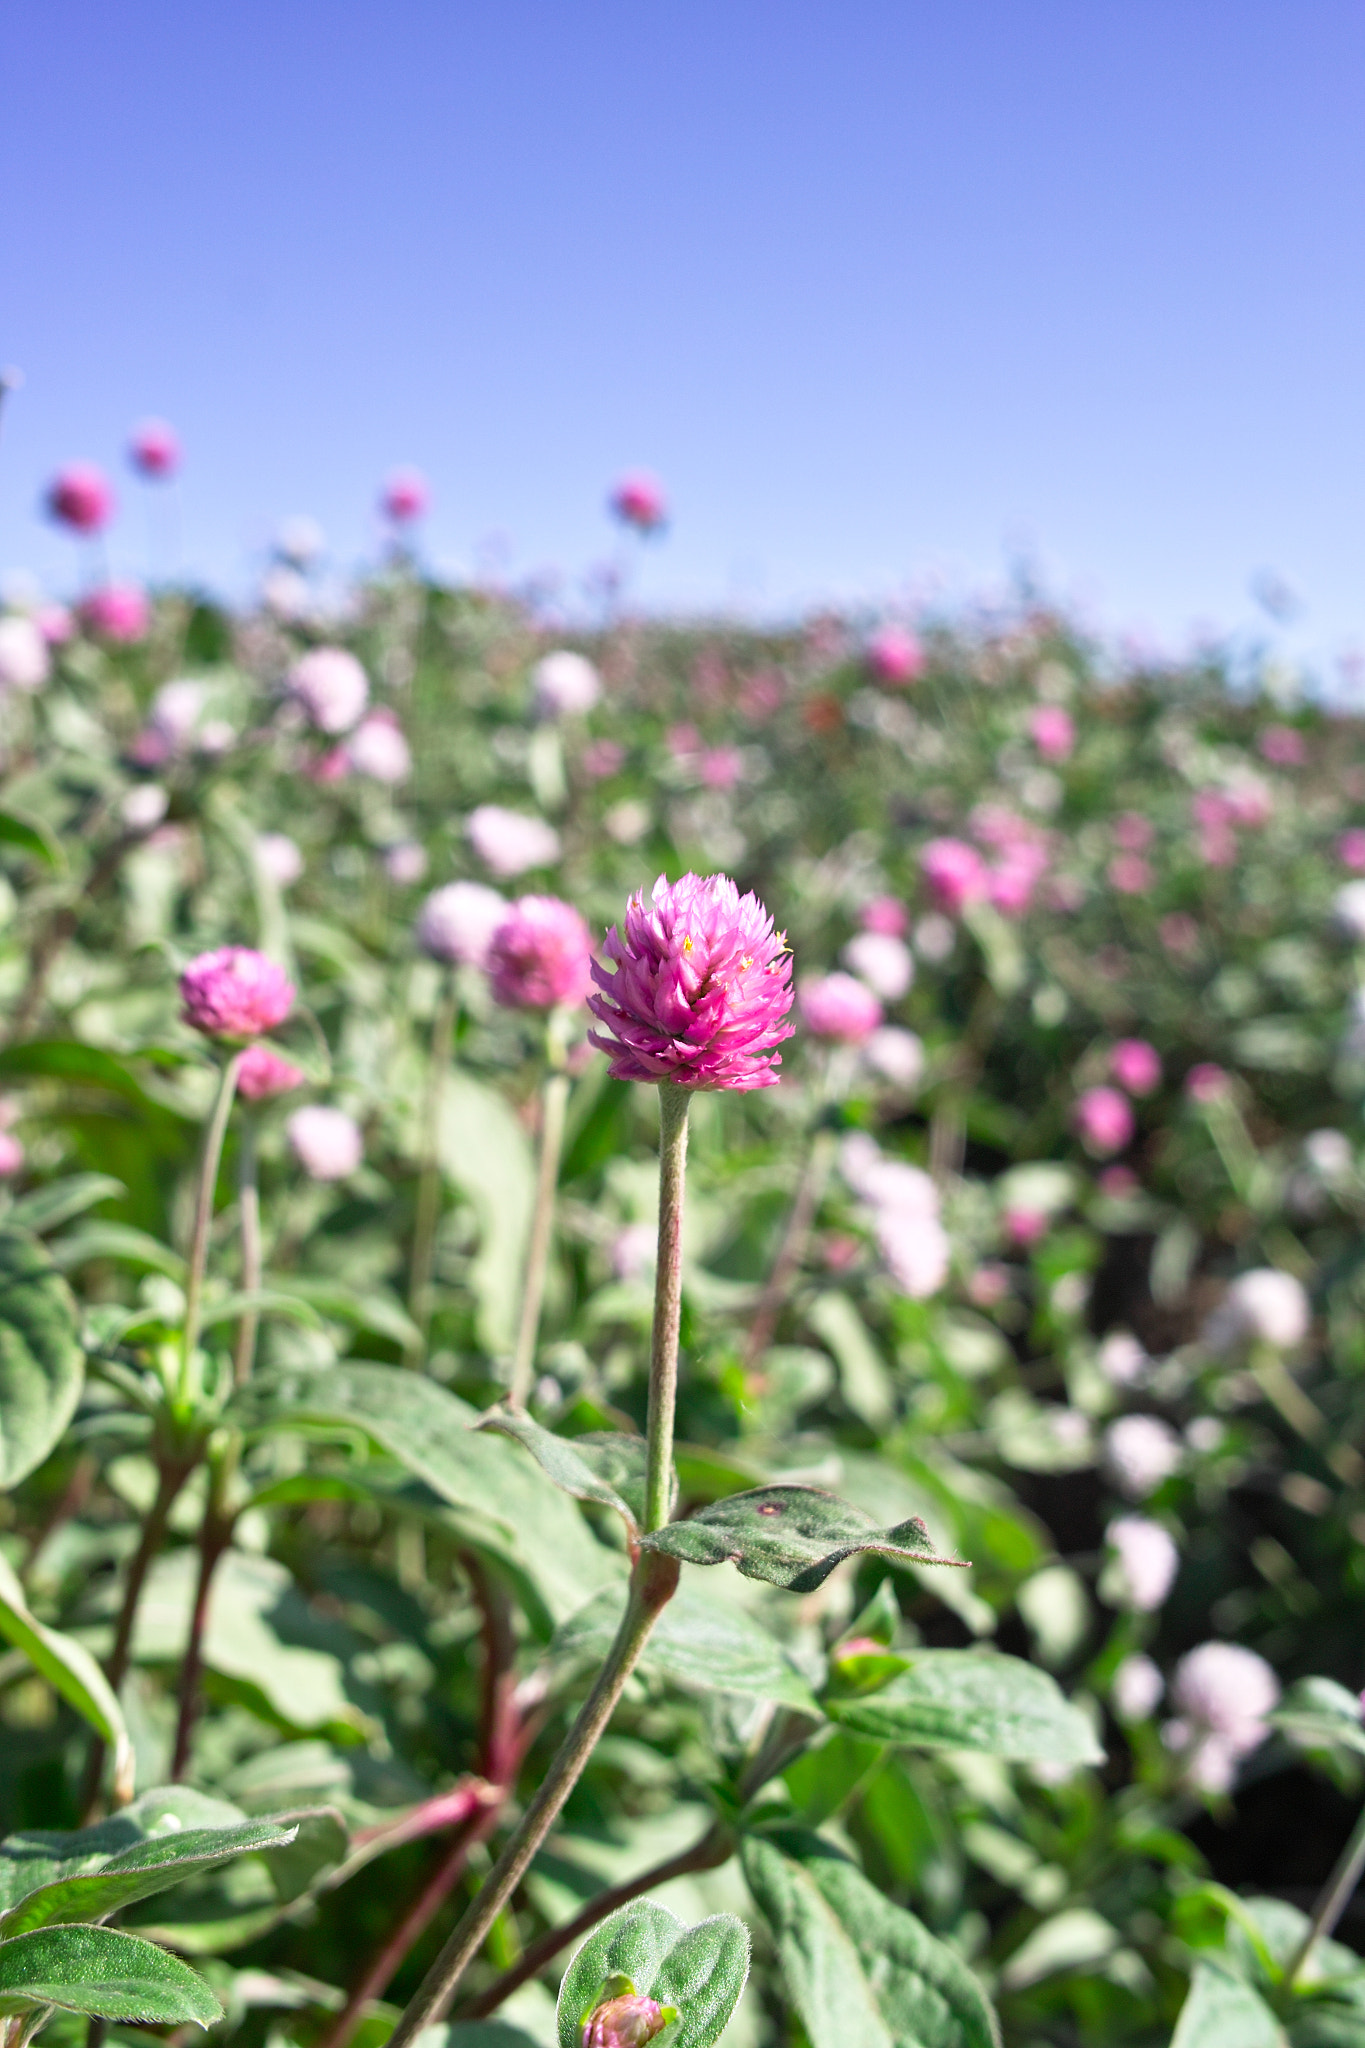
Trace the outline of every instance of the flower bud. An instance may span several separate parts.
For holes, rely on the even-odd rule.
[[[677,2008],[659,2004],[649,1997],[636,1993],[630,1979],[621,1974],[607,1979],[601,1989],[606,1995],[584,2019],[580,2039],[581,2048],[644,2048],[678,2018]]]

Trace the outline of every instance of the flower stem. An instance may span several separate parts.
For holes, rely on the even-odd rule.
[[[658,1617],[676,1589],[680,1568],[677,1560],[658,1553],[643,1552],[634,1567],[626,1610],[616,1637],[589,1696],[503,1852],[442,1949],[388,2040],[387,2048],[406,2048],[423,2028],[435,2023],[529,1866],[586,1765],[607,1724]]]
[[[433,1018],[423,1110],[424,1149],[417,1192],[409,1281],[409,1312],[425,1343],[432,1312],[432,1280],[441,1195],[439,1137],[445,1082],[453,1051],[457,1002],[453,978],[447,975]]]
[[[200,1165],[193,1234],[186,1287],[186,1304],[182,1343],[180,1389],[182,1400],[189,1394],[192,1363],[199,1336],[203,1288],[219,1166],[243,1053],[237,1050],[224,1063],[215,1101],[206,1127]]]
[[[673,1448],[682,1288],[682,1235],[690,1094],[673,1083],[659,1085],[660,1123],[660,1171],[657,1269],[647,1419],[647,1456],[644,1531],[660,1529],[671,1518],[673,1499]]]
[[[546,1078],[543,1094],[541,1138],[535,1201],[516,1344],[512,1368],[509,1401],[514,1408],[524,1408],[531,1389],[551,1239],[569,1087],[568,1075],[554,1070]]]
[[[239,1145],[239,1223],[241,1250],[241,1284],[244,1292],[257,1293],[262,1286],[263,1266],[255,1118],[249,1115],[242,1118]],[[254,1362],[259,1319],[255,1310],[248,1310],[241,1318],[234,1357],[234,1381],[240,1387],[250,1378]]]
[[[1316,1904],[1307,1930],[1285,1973],[1284,1984],[1286,1993],[1291,1992],[1319,1940],[1331,1935],[1365,1872],[1365,1808],[1363,1808],[1348,1840]]]
[[[178,1782],[185,1776],[195,1722],[198,1714],[204,1638],[213,1577],[218,1564],[230,1543],[235,1518],[228,1503],[237,1464],[237,1443],[230,1441],[225,1450],[209,1459],[207,1496],[199,1540],[199,1570],[187,1644],[180,1671],[178,1716],[170,1775],[171,1782]]]

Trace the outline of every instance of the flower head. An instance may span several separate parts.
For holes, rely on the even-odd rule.
[[[1134,1129],[1133,1112],[1126,1098],[1116,1090],[1108,1087],[1096,1087],[1084,1091],[1076,1102],[1073,1115],[1076,1130],[1087,1150],[1101,1158],[1120,1151],[1131,1141]]]
[[[412,769],[411,752],[396,715],[385,706],[372,711],[362,719],[346,743],[348,765],[357,773],[384,784],[395,785],[407,779]]]
[[[486,885],[469,881],[456,881],[431,892],[423,904],[416,926],[417,943],[430,957],[452,965],[486,966],[491,941],[508,910],[507,900]]]
[[[1162,1525],[1141,1515],[1123,1515],[1110,1524],[1105,1535],[1114,1552],[1122,1604],[1140,1613],[1152,1612],[1161,1606],[1170,1590],[1179,1565],[1179,1554],[1173,1538]]]
[[[427,482],[419,471],[409,468],[401,468],[391,473],[385,484],[381,495],[380,506],[385,517],[395,525],[406,525],[423,516],[430,506],[430,491]]]
[[[1171,1692],[1186,1720],[1169,1724],[1163,1733],[1170,1746],[1187,1751],[1189,1774],[1203,1789],[1216,1792],[1229,1790],[1239,1760],[1258,1747],[1267,1732],[1266,1718],[1279,1701],[1280,1689],[1274,1671],[1260,1655],[1237,1644],[1214,1640],[1202,1644],[1179,1660]]]
[[[1142,1499],[1153,1493],[1180,1466],[1182,1453],[1179,1439],[1168,1424],[1156,1417],[1136,1413],[1123,1416],[1113,1423],[1104,1435],[1106,1460],[1122,1492],[1132,1499]]]
[[[1111,1697],[1116,1715],[1120,1720],[1130,1723],[1148,1719],[1164,1693],[1164,1681],[1160,1669],[1151,1658],[1141,1653],[1133,1653],[1123,1659],[1116,1669],[1111,1682]]]
[[[1337,856],[1344,866],[1357,873],[1365,871],[1365,829],[1358,827],[1350,827],[1339,836],[1336,845]]]
[[[275,1028],[289,1016],[296,993],[281,966],[250,948],[227,946],[200,955],[189,963],[180,977],[184,1021],[209,1036],[231,1040],[253,1039]]]
[[[883,1000],[893,1002],[900,1000],[912,985],[914,974],[913,956],[903,939],[890,933],[866,929],[854,936],[845,947],[842,956],[847,966]]]
[[[860,923],[864,931],[903,938],[908,930],[909,916],[905,906],[895,897],[883,895],[872,898],[864,904],[860,913]]]
[[[883,1022],[882,1006],[877,996],[861,981],[846,973],[836,972],[817,978],[804,981],[798,991],[798,1003],[803,1023],[814,1037],[836,1043],[860,1044]]]
[[[1110,1057],[1110,1069],[1116,1081],[1133,1096],[1146,1097],[1160,1086],[1163,1074],[1162,1062],[1156,1049],[1147,1041],[1131,1038],[1118,1041],[1113,1048]]]
[[[659,530],[667,522],[668,508],[662,485],[653,477],[641,471],[624,476],[614,488],[610,497],[610,507],[614,515],[621,523],[647,535]]]
[[[147,480],[162,480],[172,478],[180,467],[181,447],[177,436],[166,420],[150,418],[137,423],[129,438],[128,455],[133,468]]]
[[[929,842],[920,850],[921,869],[936,907],[950,915],[958,915],[968,904],[985,897],[989,884],[988,871],[978,851],[967,842],[951,838],[940,838]]]
[[[237,1088],[239,1093],[249,1101],[264,1100],[291,1090],[303,1084],[306,1077],[302,1071],[267,1045],[258,1042],[251,1045],[243,1055],[238,1071]]]
[[[905,687],[914,682],[923,671],[925,664],[924,652],[916,636],[903,628],[889,624],[872,635],[866,647],[867,666],[875,680],[889,687]]]
[[[284,888],[293,884],[302,875],[305,863],[301,849],[289,835],[277,832],[259,834],[255,841],[255,857],[260,868],[277,887]]]
[[[288,694],[301,706],[310,723],[317,730],[333,736],[350,730],[360,719],[368,703],[369,687],[364,669],[353,654],[339,647],[317,647],[302,655],[291,667],[287,679]]]
[[[537,709],[543,717],[554,718],[581,714],[591,709],[601,696],[601,682],[597,669],[585,656],[572,650],[560,649],[548,653],[537,662],[532,673],[532,686]]]
[[[51,668],[47,642],[39,625],[31,617],[15,612],[0,618],[0,687],[32,692],[40,689],[47,680]]]
[[[74,532],[86,535],[98,533],[107,525],[113,513],[115,501],[112,487],[103,472],[93,463],[77,462],[60,470],[49,487],[46,500],[48,512],[54,519]]]
[[[118,643],[132,643],[144,638],[150,619],[150,608],[146,595],[137,585],[109,584],[91,593],[80,606],[81,617],[88,629],[106,640]]]
[[[559,835],[545,820],[492,804],[476,807],[469,817],[467,828],[473,849],[495,875],[505,880],[531,869],[549,866],[558,859],[560,851]]]
[[[862,1052],[865,1063],[882,1079],[903,1090],[912,1090],[918,1086],[925,1070],[925,1054],[923,1044],[918,1035],[895,1025],[883,1025],[871,1033],[863,1045]]]
[[[592,980],[592,940],[586,922],[573,906],[552,896],[527,895],[509,906],[492,937],[486,963],[496,998],[507,1007],[546,1010],[560,1006],[574,1006],[586,999]]]
[[[615,973],[593,963],[592,976],[600,992],[588,1004],[605,1031],[590,1033],[592,1042],[611,1057],[614,1078],[669,1082],[691,1088],[748,1090],[778,1083],[776,1047],[793,1032],[786,1019],[792,1001],[790,956],[766,909],[752,893],[741,896],[730,877],[688,874],[673,884],[660,875],[647,902],[641,890],[628,903],[623,933],[613,925],[603,950]]]
[[[305,1105],[291,1114],[286,1123],[286,1135],[296,1158],[310,1178],[322,1182],[344,1179],[356,1170],[363,1157],[363,1136],[356,1121],[340,1109],[324,1105]]]
[[[583,2021],[580,2037],[580,2048],[644,2048],[678,2017],[676,2008],[661,2005],[649,1997],[636,1993],[626,1977],[608,1979],[602,1990],[612,1992]],[[627,1987],[623,1993],[617,1989],[620,1984]]]
[[[1029,719],[1029,732],[1040,754],[1047,760],[1058,761],[1067,759],[1073,751],[1075,740],[1075,725],[1070,715],[1062,706],[1047,704],[1036,707]]]
[[[1223,1302],[1209,1319],[1204,1336],[1215,1348],[1228,1348],[1240,1342],[1261,1342],[1282,1350],[1301,1344],[1309,1330],[1312,1315],[1308,1296],[1301,1282],[1290,1273],[1267,1267],[1244,1272],[1233,1281]]]

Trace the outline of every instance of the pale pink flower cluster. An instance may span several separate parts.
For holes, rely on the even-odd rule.
[[[547,822],[538,817],[517,812],[499,805],[487,804],[478,807],[470,814],[467,824],[468,837],[477,855],[494,874],[502,879],[509,879],[531,869],[547,867],[558,861],[560,853],[559,835]]]
[[[298,1162],[311,1179],[321,1183],[345,1179],[358,1168],[363,1157],[363,1134],[354,1119],[339,1109],[324,1105],[306,1105],[292,1113],[285,1125],[287,1139]]]
[[[592,938],[585,921],[573,905],[551,896],[526,895],[509,906],[495,931],[489,947],[486,964],[495,997],[507,1007],[542,1010],[576,1006],[584,1001],[592,984]]]
[[[1240,1343],[1262,1343],[1280,1350],[1292,1349],[1303,1342],[1311,1325],[1311,1305],[1303,1285],[1294,1275],[1272,1268],[1257,1268],[1241,1274],[1232,1282],[1224,1299],[1205,1324],[1204,1339],[1214,1349],[1230,1349]]]
[[[786,1020],[792,1001],[790,955],[764,906],[751,894],[741,895],[729,877],[686,875],[674,884],[660,875],[647,902],[641,890],[628,903],[623,932],[613,925],[603,949],[614,973],[594,962],[591,974],[600,992],[588,1002],[603,1031],[590,1033],[591,1041],[611,1057],[611,1074],[620,1079],[674,1083],[688,1088],[749,1090],[778,1083],[776,1047],[793,1032]]]
[[[1227,1072],[1215,1063],[1207,1062],[1198,1064],[1188,1071],[1185,1081],[1185,1091],[1190,1100],[1201,1106],[1206,1106],[1220,1100],[1229,1093],[1230,1081]]]
[[[48,680],[51,664],[47,641],[38,623],[24,613],[14,612],[0,618],[0,689],[14,689],[29,693],[39,690]]]
[[[895,1025],[882,1025],[871,1033],[862,1046],[863,1062],[894,1088],[907,1092],[913,1091],[922,1079],[925,1067],[925,1054],[922,1041],[917,1034]]]
[[[390,474],[381,492],[380,507],[383,514],[395,526],[405,526],[424,516],[430,506],[430,491],[426,480],[420,472],[412,468],[400,468]]]
[[[1125,1515],[1110,1523],[1105,1535],[1113,1552],[1123,1596],[1122,1604],[1139,1613],[1153,1612],[1163,1604],[1174,1581],[1179,1565],[1179,1551],[1167,1528],[1145,1516]]]
[[[864,931],[901,938],[908,932],[909,916],[907,909],[896,897],[881,895],[871,899],[863,905],[859,917],[860,925]]]
[[[1187,1775],[1198,1788],[1215,1794],[1230,1790],[1240,1760],[1258,1747],[1268,1732],[1267,1718],[1279,1701],[1280,1688],[1273,1669],[1258,1654],[1238,1644],[1210,1640],[1187,1654],[1177,1665],[1172,1694],[1181,1717],[1166,1724],[1161,1733],[1167,1746],[1185,1757]]]
[[[875,994],[861,981],[846,973],[836,972],[803,981],[798,990],[798,1005],[803,1023],[812,1036],[828,1042],[855,1045],[867,1039],[883,1020],[882,1006]]]
[[[1106,1462],[1120,1489],[1127,1497],[1137,1500],[1149,1497],[1182,1463],[1182,1450],[1179,1438],[1167,1423],[1156,1417],[1139,1413],[1122,1416],[1107,1429],[1104,1440]]]
[[[1258,830],[1267,823],[1273,812],[1274,802],[1271,790],[1258,775],[1249,772],[1226,787],[1208,787],[1195,792],[1191,805],[1200,856],[1209,866],[1231,867],[1237,859],[1236,829]]]
[[[1365,872],[1365,829],[1354,827],[1347,829],[1339,836],[1336,849],[1338,858],[1344,866],[1357,873]]]
[[[889,1275],[899,1291],[912,1299],[927,1299],[941,1288],[948,1276],[952,1247],[941,1222],[939,1193],[930,1175],[908,1163],[888,1158],[867,1133],[855,1132],[845,1138],[840,1150],[840,1172],[851,1189],[870,1210],[874,1234]]]
[[[1292,727],[1280,724],[1267,727],[1258,737],[1257,746],[1262,758],[1272,765],[1279,767],[1297,767],[1305,765],[1307,758],[1307,748],[1303,733]]]
[[[369,701],[369,682],[359,661],[346,649],[323,645],[308,651],[293,664],[286,679],[287,692],[301,708],[315,731],[334,736],[351,730],[359,721]]]
[[[572,650],[562,649],[549,652],[537,662],[532,673],[532,689],[537,710],[542,717],[553,719],[587,713],[598,701],[602,692],[601,679],[593,663],[582,654]]]
[[[1045,760],[1056,762],[1068,759],[1073,751],[1075,743],[1075,724],[1069,713],[1059,705],[1045,704],[1037,707],[1031,714],[1029,720],[1029,731],[1035,745]]]
[[[278,832],[259,834],[255,842],[255,855],[260,868],[277,887],[286,888],[298,880],[304,871],[304,857],[298,845],[289,835]]]
[[[971,903],[984,899],[988,892],[989,876],[986,865],[976,848],[963,841],[948,836],[927,842],[920,852],[920,866],[932,900],[937,909],[950,916],[959,916]]]
[[[1135,1723],[1150,1718],[1162,1698],[1165,1688],[1162,1673],[1154,1661],[1144,1653],[1129,1653],[1116,1668],[1111,1683],[1111,1698],[1117,1718],[1126,1723]]]
[[[453,965],[486,966],[492,938],[509,909],[505,898],[485,885],[470,881],[455,881],[432,892],[425,901],[417,919],[416,934],[418,944],[431,958]]]
[[[233,1041],[255,1038],[274,1029],[289,1016],[296,992],[281,966],[251,948],[227,946],[197,956],[183,971],[180,982],[184,1021],[209,1036]]]

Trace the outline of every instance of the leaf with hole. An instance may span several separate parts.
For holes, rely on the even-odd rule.
[[[147,1940],[114,1929],[84,1925],[61,1925],[38,1929],[0,1943],[0,2014],[19,2014],[47,2006],[96,2017],[141,2024],[213,2026],[223,2017],[221,2006],[207,1984],[183,1962]]]
[[[641,1539],[644,1545],[701,1566],[733,1562],[746,1577],[765,1580],[796,1592],[812,1592],[847,1558],[867,1551],[906,1564],[960,1565],[960,1561],[938,1556],[923,1522],[916,1517],[887,1529],[879,1527],[873,1517],[829,1493],[805,1486],[777,1485],[730,1496],[703,1509],[689,1520],[669,1524]]]
[[[27,1656],[36,1669],[114,1752],[114,1783],[126,1793],[132,1790],[133,1750],[120,1705],[100,1665],[83,1644],[39,1622],[29,1610],[22,1586],[8,1561],[0,1555],[0,1634]],[[0,1904],[5,1897],[0,1877]]]
[[[668,2048],[710,2048],[724,2030],[744,1988],[749,1966],[749,1935],[742,1922],[730,1914],[718,1914],[689,1928],[664,1908],[650,1901],[625,1906],[603,1922],[573,1956],[560,1987],[557,2011],[558,2048],[579,2048],[583,2024],[613,1977],[626,1978],[636,1994],[677,2010],[678,2018],[667,2034]]]
[[[12,1488],[47,1458],[73,1416],[83,1383],[84,1355],[79,1339],[80,1324],[75,1299],[40,1241],[23,1229],[0,1225],[0,1491]]]
[[[908,1652],[908,1668],[881,1691],[866,1697],[826,1700],[825,1710],[829,1718],[857,1732],[885,1742],[920,1748],[978,1750],[1010,1760],[1045,1762],[1070,1767],[1101,1763],[1104,1754],[1085,1715],[1068,1702],[1051,1676],[1018,1658],[983,1651],[919,1650]]]

